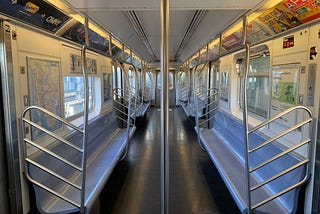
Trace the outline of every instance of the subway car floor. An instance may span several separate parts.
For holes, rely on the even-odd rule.
[[[177,214],[181,213],[186,214],[233,213],[239,213],[238,209],[208,155],[200,149],[194,129],[194,121],[186,116],[181,108],[175,107],[170,111],[169,116],[170,162],[170,202],[169,207],[170,213]],[[107,183],[100,197],[100,213],[127,214],[149,214],[160,213],[160,144],[161,140],[160,129],[160,111],[156,108],[151,108],[145,117],[137,120],[137,129],[131,141],[128,156],[122,161],[118,163]]]

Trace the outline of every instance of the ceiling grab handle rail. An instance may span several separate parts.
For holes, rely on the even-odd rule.
[[[196,123],[196,127],[198,134],[197,133],[198,140],[198,144],[199,142],[200,147],[203,151],[207,151],[206,150],[202,144],[201,142],[200,135],[200,129],[199,120],[200,116],[198,112],[199,110],[197,92],[199,87],[200,90],[200,84],[199,86],[197,85],[198,81],[198,79],[203,71],[205,69],[209,62],[207,62],[203,64],[203,65],[197,73],[197,69],[199,65],[195,66],[193,78],[193,86],[194,104],[194,112]],[[206,89],[205,91],[207,91]]]

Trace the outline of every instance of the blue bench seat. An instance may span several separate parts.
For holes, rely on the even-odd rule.
[[[146,113],[150,107],[150,101],[146,102],[145,101],[141,103],[141,104],[136,111],[135,116],[136,117],[144,117]]]
[[[181,102],[181,105],[184,111],[188,118],[189,117],[195,117],[196,110],[196,106],[193,98],[189,98],[189,102]],[[206,103],[200,100],[197,101],[200,102],[200,103],[198,107],[199,108],[198,113],[198,117],[201,117],[203,114],[205,109],[203,109]]]
[[[246,213],[247,209],[246,175],[245,162],[244,130],[241,121],[228,114],[218,110],[216,111],[212,130],[208,129],[200,128],[199,133],[197,129],[201,141],[224,181],[239,209],[242,213]],[[281,191],[287,187],[303,179],[306,168],[304,164],[296,169],[285,175],[256,190],[251,193],[252,205],[256,204]],[[296,154],[291,153],[280,158],[252,173],[250,177],[252,187],[281,172],[301,161],[302,157]],[[257,208],[254,212],[261,213],[296,213],[299,188],[297,188]],[[278,154],[285,149],[278,142],[274,142],[257,151],[250,156],[250,168],[257,166],[276,154]],[[263,142],[267,139],[260,134],[254,133],[249,135],[250,148]]]
[[[91,209],[112,172],[118,161],[122,156],[128,143],[127,134],[127,129],[121,129],[117,127],[117,119],[114,112],[111,112],[89,123],[88,130],[86,179],[85,192],[85,205],[87,213]],[[30,175],[32,178],[56,191],[76,203],[80,204],[80,191],[76,188],[45,172],[32,164],[28,165]],[[61,199],[36,185],[33,184],[35,191],[37,206],[41,213],[69,213],[79,211],[79,208]],[[81,186],[81,172],[67,165],[47,154],[42,152],[38,152],[30,158],[33,161],[39,163],[76,184]],[[64,144],[57,142],[50,150],[64,158],[76,166],[81,166],[81,154],[77,151]],[[74,133],[67,139],[74,144],[81,147],[82,141],[82,134]],[[130,127],[130,137],[134,134],[135,127]]]

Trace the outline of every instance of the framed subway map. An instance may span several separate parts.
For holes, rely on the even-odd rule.
[[[30,105],[38,106],[46,109],[60,116],[62,111],[61,109],[60,82],[60,75],[59,77],[60,66],[58,61],[44,60],[41,59],[27,58],[28,72],[28,77],[30,101]],[[56,130],[62,126],[60,122],[57,121],[49,116],[43,114],[38,111],[33,110],[30,116],[32,121],[40,125],[44,128],[48,130],[52,131]],[[32,132],[32,138],[35,139],[41,136],[43,132],[33,127]]]

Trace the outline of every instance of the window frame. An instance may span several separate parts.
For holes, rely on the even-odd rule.
[[[89,75],[88,78],[89,96],[89,112],[88,112],[89,114],[94,111],[95,107],[96,107],[95,94],[94,82],[96,76],[94,75]],[[65,77],[77,77],[84,78],[83,76],[78,74],[78,75],[73,74],[71,75],[63,75],[62,82],[63,80],[63,114],[64,118],[70,121],[74,120],[82,116],[83,116],[84,109],[80,112],[71,116],[67,117],[66,111],[65,96]],[[90,90],[91,92],[92,102],[90,107]],[[90,80],[91,78],[91,82],[90,84]],[[91,84],[91,89],[90,87]]]
[[[267,96],[266,97],[267,102],[266,109],[262,109],[258,108],[257,107],[256,105],[252,106],[248,104],[248,112],[249,112],[263,118],[269,118],[270,110],[270,103],[271,95],[270,97],[271,81],[271,57],[269,51],[263,51],[258,53],[254,55],[250,56],[250,70],[251,70],[252,66],[251,65],[252,61],[256,59],[260,59],[261,57],[269,59],[267,60],[265,68],[269,69],[267,70],[269,71],[259,71],[251,72],[249,71],[248,75],[247,84],[247,96],[248,94],[248,85],[249,79],[254,78],[258,79],[258,78],[262,80],[261,83],[263,78],[266,78],[267,82],[266,91]],[[246,68],[245,67],[245,59],[240,57],[236,59],[236,70],[238,74],[238,105],[240,109],[243,109],[242,102],[243,97],[243,93],[242,89],[244,72]],[[256,93],[256,89],[255,87],[255,91]],[[258,82],[257,79],[256,82]]]

